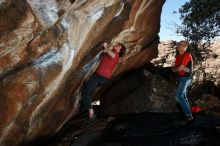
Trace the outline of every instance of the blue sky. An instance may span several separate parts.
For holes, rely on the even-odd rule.
[[[184,39],[182,37],[177,35],[175,32],[176,29],[174,23],[175,23],[179,25],[181,24],[180,17],[180,13],[179,15],[178,9],[184,4],[190,0],[166,0],[166,1],[163,7],[161,17],[161,26],[159,36],[161,41],[170,40],[175,40],[180,41],[178,40]],[[178,13],[173,14],[173,11],[175,11]]]

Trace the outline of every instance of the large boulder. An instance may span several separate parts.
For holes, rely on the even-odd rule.
[[[136,67],[140,66],[157,56],[157,48],[158,34],[160,26],[160,17],[162,6],[165,0],[128,0],[126,1],[116,0],[40,0],[8,0],[0,2],[0,106],[0,146],[14,146],[27,143],[41,137],[46,137],[54,135],[70,117],[74,116],[78,111],[80,97],[79,90],[85,77],[90,75],[97,63],[100,49],[99,45],[104,41],[111,42],[120,41],[124,43],[127,48],[126,60],[118,65],[114,73],[114,76]]]
[[[152,112],[172,112],[176,111],[175,91],[175,86],[167,81],[159,75],[150,73],[149,71],[143,69],[139,69],[136,71],[126,76],[120,80],[115,85],[108,89],[108,90],[101,100],[101,109],[102,115],[109,115],[113,116],[131,113],[140,113],[149,111]]]

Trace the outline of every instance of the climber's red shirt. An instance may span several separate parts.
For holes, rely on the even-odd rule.
[[[96,71],[96,73],[103,76],[107,78],[111,78],[112,76],[112,72],[117,63],[119,59],[119,53],[115,50],[113,50],[114,54],[115,54],[114,58],[113,58],[106,53],[103,53],[101,57],[99,66]]]
[[[177,55],[176,58],[175,63],[175,67],[177,67],[181,65],[183,65],[189,68],[190,70],[192,68],[192,64],[191,66],[192,61],[192,57],[190,53],[186,52],[185,53],[181,55]],[[183,71],[179,71],[178,74],[180,76],[185,76],[186,74],[186,72],[182,70]]]

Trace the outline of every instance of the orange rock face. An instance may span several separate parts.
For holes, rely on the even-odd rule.
[[[47,0],[43,1],[39,0],[17,0],[15,1],[7,0],[4,2],[0,2],[0,116],[0,146],[14,146],[27,143],[38,138],[51,136],[55,134],[69,118],[75,115],[78,110],[80,97],[79,90],[85,77],[92,73],[92,69],[99,62],[97,62],[100,49],[99,45],[105,41],[110,42],[120,41],[124,43],[127,48],[127,52],[125,57],[125,61],[118,65],[114,73],[114,76],[141,65],[157,56],[157,38],[160,26],[160,17],[162,6],[165,0],[130,0],[126,1],[116,0],[87,0],[83,1],[79,0]]]

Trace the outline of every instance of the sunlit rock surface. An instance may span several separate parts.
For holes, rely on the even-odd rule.
[[[0,102],[0,146],[15,146],[21,144],[27,144],[29,141],[44,137],[50,136],[55,134],[69,118],[77,113],[79,104],[80,97],[78,92],[83,81],[86,76],[92,73],[92,69],[97,63],[99,52],[101,48],[97,47],[105,41],[112,43],[118,41],[123,42],[127,48],[126,60],[117,66],[113,76],[115,76],[130,69],[138,67],[157,56],[157,38],[160,26],[160,17],[162,6],[165,0],[129,0],[125,1],[117,0],[46,0],[1,0],[0,3]]]

